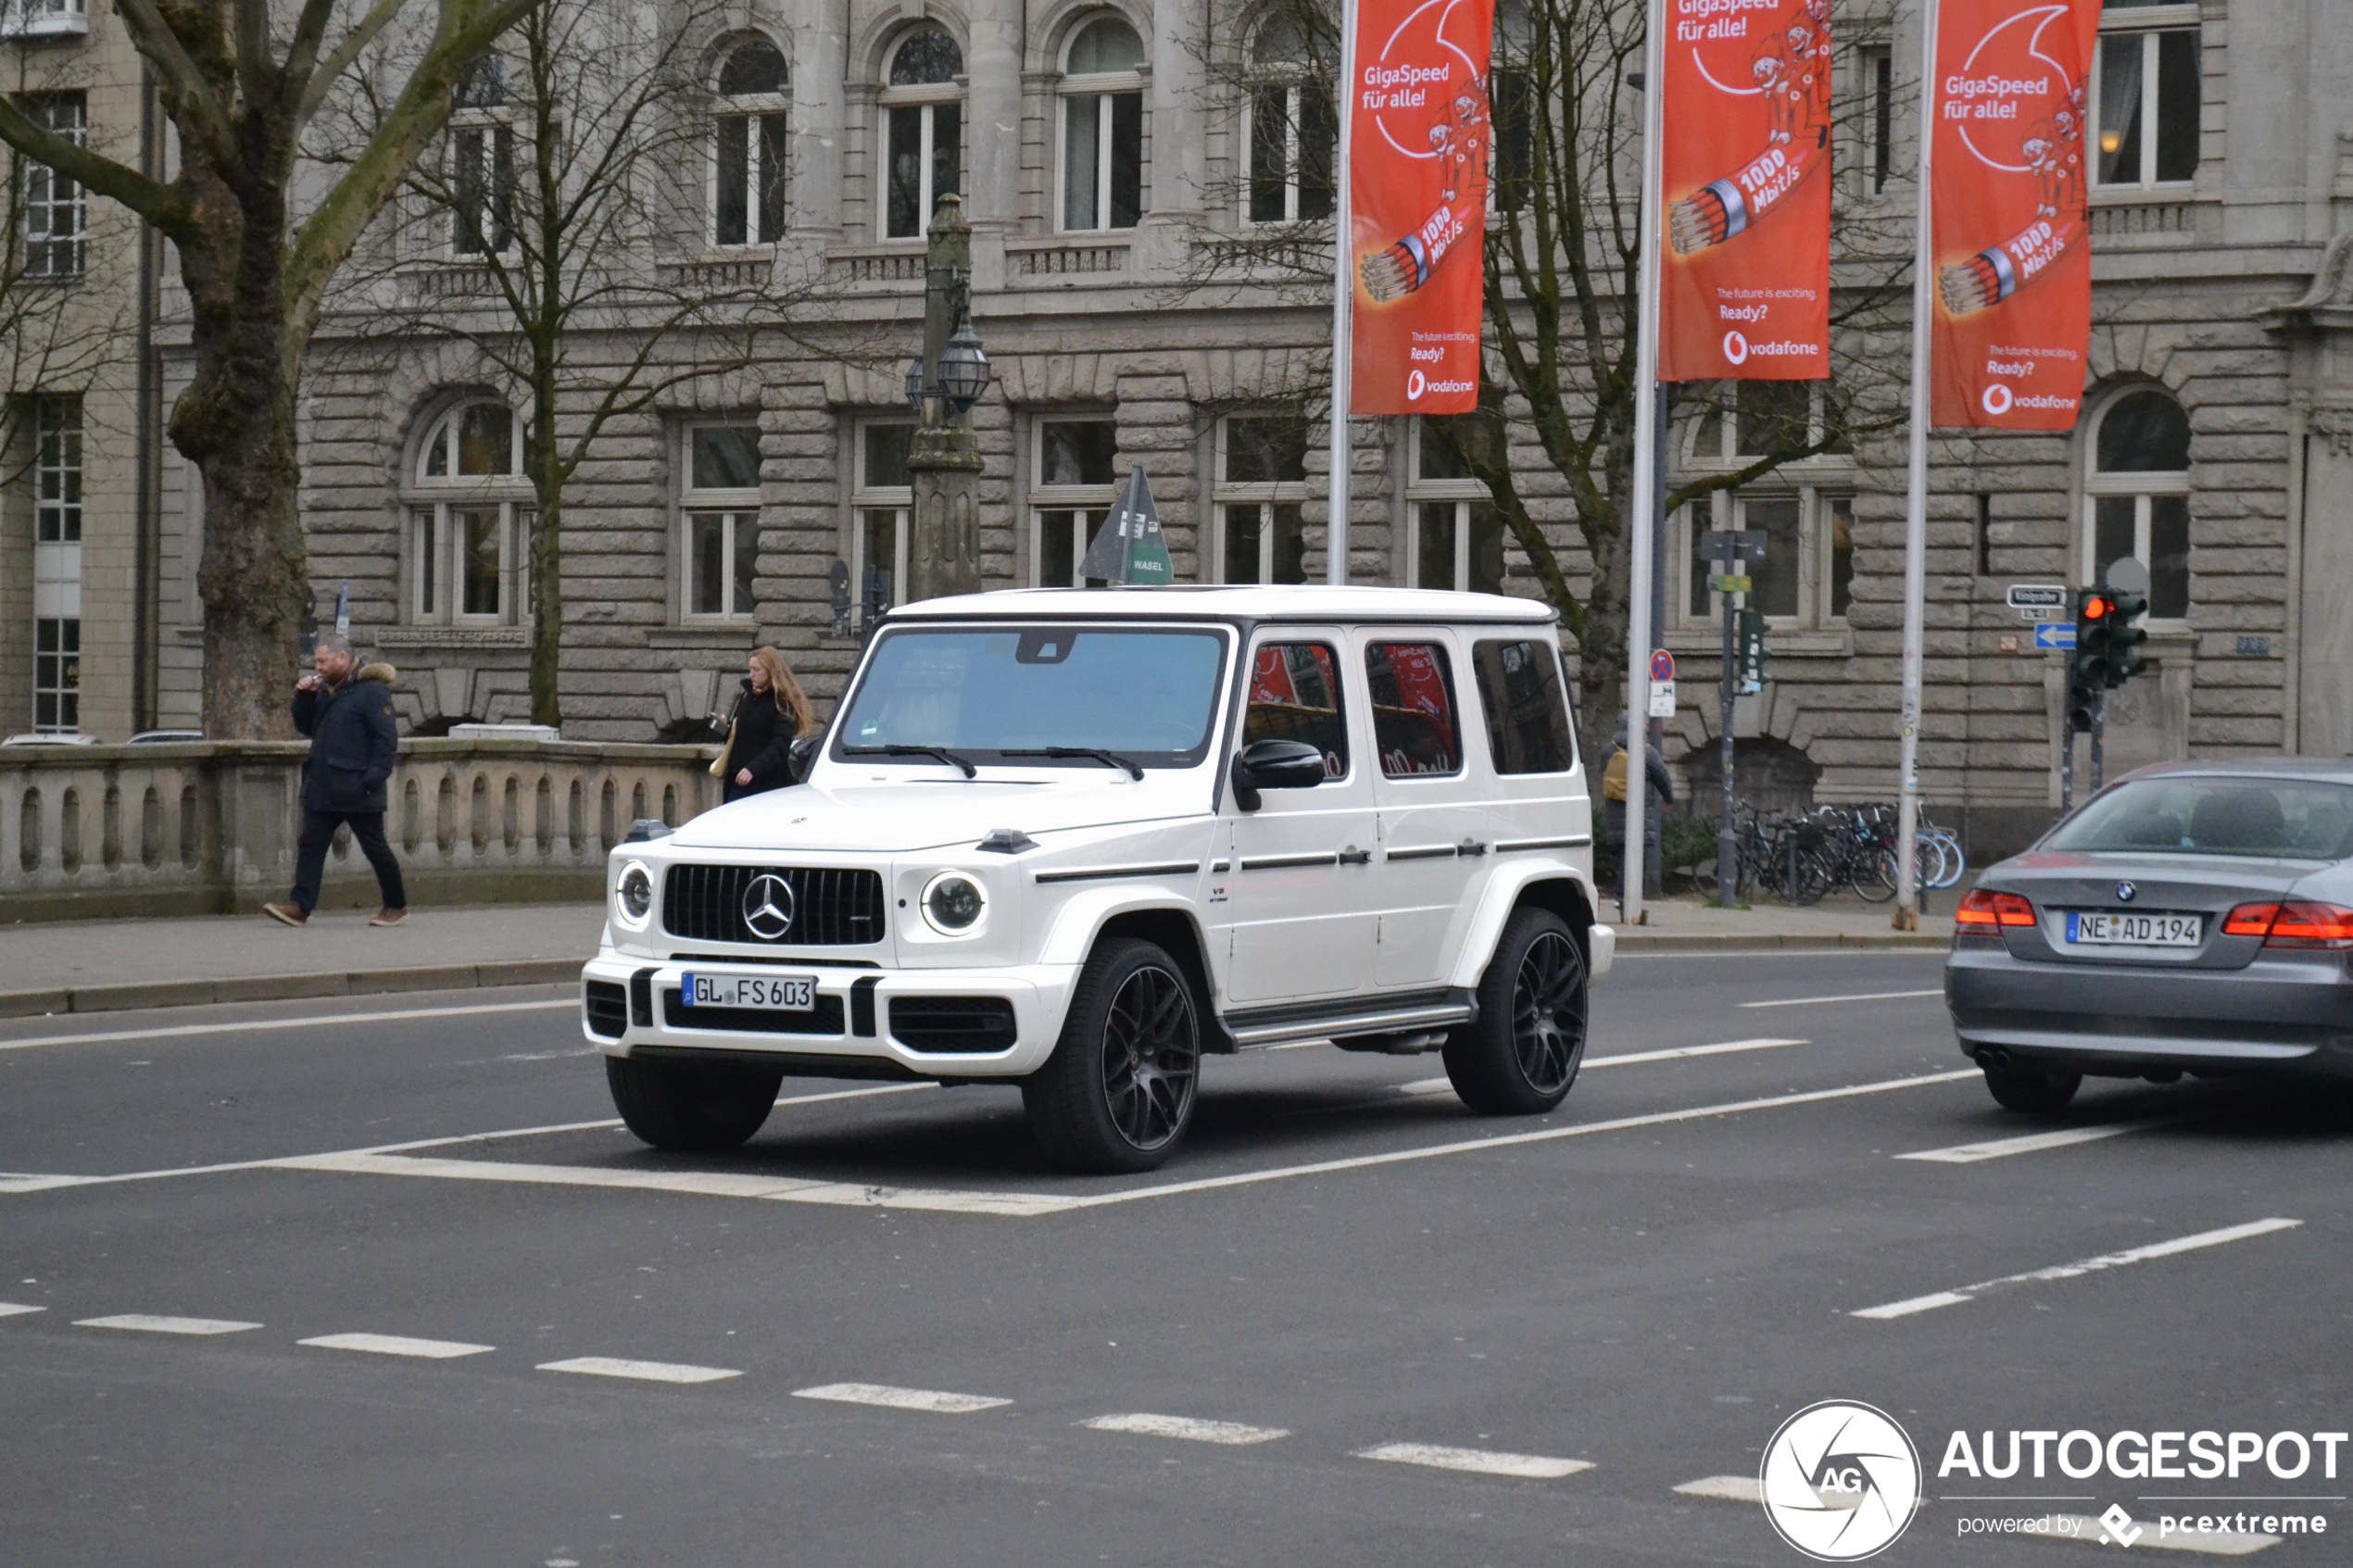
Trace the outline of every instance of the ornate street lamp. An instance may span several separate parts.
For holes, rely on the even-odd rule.
[[[961,415],[968,411],[985,394],[992,379],[988,358],[969,318],[963,319],[958,326],[938,360],[939,388],[954,413]]]

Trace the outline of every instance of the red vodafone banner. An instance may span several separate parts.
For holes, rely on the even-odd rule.
[[[1932,425],[2062,432],[2076,422],[2084,382],[2091,287],[2086,212],[2085,86],[2101,0],[1943,0],[1933,95],[1931,245],[1938,295],[1931,336]]]
[[[1660,380],[1818,380],[1829,375],[1829,260],[1832,111],[1828,0],[1668,0],[1661,166],[1669,245],[1662,249]]]
[[[1353,299],[1351,410],[1360,415],[1466,412],[1478,408],[1483,271],[1481,254],[1491,141],[1489,85],[1493,0],[1359,0],[1353,63],[1349,165],[1350,236]]]

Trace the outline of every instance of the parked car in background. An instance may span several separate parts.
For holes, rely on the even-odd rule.
[[[96,735],[76,733],[20,733],[0,739],[0,746],[86,746],[103,744]]]
[[[2066,1106],[2086,1074],[2174,1082],[2183,1075],[2295,1074],[2353,1079],[2353,760],[2293,759],[2170,764],[2140,771],[2103,791],[2025,853],[1989,868],[1958,909],[1944,991],[1962,1049],[1982,1066],[1994,1098],[2012,1110],[2049,1112]]]
[[[1192,1120],[1201,1055],[1319,1039],[1366,1052],[1440,1050],[1460,1098],[1482,1113],[1541,1113],[1569,1092],[1585,1050],[1588,982],[1610,967],[1615,934],[1595,921],[1591,812],[1550,608],[1529,600],[1415,590],[1258,588],[1016,591],[934,601],[894,611],[864,653],[805,784],[746,798],[612,854],[606,938],[585,972],[584,1022],[629,1128],[663,1148],[730,1148],[765,1120],[783,1073],[1019,1083],[1038,1141],[1059,1164],[1096,1171],[1144,1170],[1168,1158]]]

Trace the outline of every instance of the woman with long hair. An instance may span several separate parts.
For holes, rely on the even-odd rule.
[[[742,682],[730,721],[728,740],[711,771],[724,781],[724,800],[728,801],[798,783],[793,743],[816,728],[808,699],[777,648],[761,646],[748,657],[748,675]]]

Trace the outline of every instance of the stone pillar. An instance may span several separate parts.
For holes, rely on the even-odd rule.
[[[1205,13],[1202,8],[1163,0],[1154,7],[1146,89],[1150,155],[1148,207],[1138,235],[1136,263],[1146,272],[1165,272],[1181,267],[1189,232],[1201,217],[1205,181],[1205,68],[1201,54],[1203,41],[1190,34]]]
[[[969,220],[976,239],[1010,232],[1018,220],[1020,192],[1023,19],[1021,0],[975,0],[970,16],[971,44],[967,56],[967,142],[971,155],[966,194]]]
[[[922,416],[909,461],[912,487],[908,602],[980,591],[977,490],[983,464],[969,412],[953,411],[938,387],[939,358],[965,311],[971,271],[971,234],[958,195],[941,195],[929,227],[923,358],[926,383]]]
[[[840,238],[842,230],[841,194],[846,175],[845,94],[847,37],[838,28],[822,25],[799,30],[796,68],[791,79],[793,159],[788,211],[789,238],[814,250]]]

